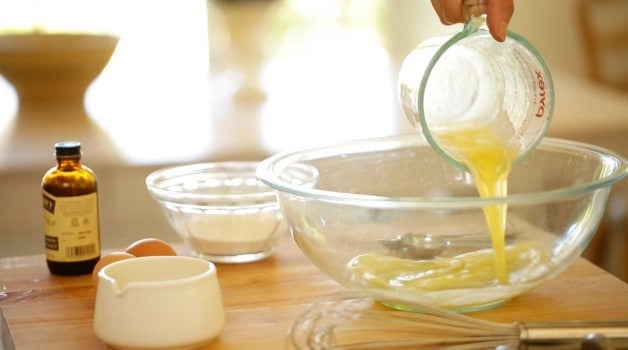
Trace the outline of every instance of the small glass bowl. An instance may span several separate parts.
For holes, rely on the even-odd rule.
[[[279,237],[286,231],[273,189],[260,182],[255,175],[258,162],[221,162],[219,163],[205,163],[164,168],[149,174],[146,179],[148,191],[161,207],[171,225],[194,255],[217,263],[242,263],[256,261],[269,257],[274,253]]]

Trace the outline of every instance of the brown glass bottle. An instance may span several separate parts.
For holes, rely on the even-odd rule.
[[[92,170],[81,164],[81,146],[80,142],[71,141],[55,143],[55,154],[57,161],[57,165],[46,172],[42,180],[43,209],[44,216],[46,258],[49,271],[54,274],[63,275],[74,275],[91,273],[100,256],[100,235],[99,228],[97,180]]]

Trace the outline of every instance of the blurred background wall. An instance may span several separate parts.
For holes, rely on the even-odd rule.
[[[102,233],[105,247],[121,247],[140,237],[153,236],[174,241],[178,239],[145,189],[144,178],[149,172],[162,166],[192,162],[245,159],[254,161],[280,151],[354,139],[414,132],[396,104],[396,77],[401,60],[421,41],[433,36],[460,31],[461,25],[445,26],[440,23],[428,0],[208,0],[181,1],[167,0],[136,0],[120,14],[120,21],[127,25],[112,60],[85,96],[90,124],[70,135],[68,126],[56,122],[59,115],[47,115],[39,122],[21,129],[16,121],[17,99],[11,86],[0,78],[0,207],[0,256],[43,253],[39,182],[44,172],[53,164],[53,142],[70,136],[84,142],[84,161],[95,169],[100,179]],[[578,10],[587,0],[518,0],[510,29],[527,38],[544,55],[555,77],[557,95],[555,119],[549,134],[606,146],[628,156],[628,92],[589,78],[590,62]],[[628,264],[620,258],[625,255],[627,184],[620,185],[612,199],[602,241],[593,244],[592,260],[619,276],[627,276]],[[603,24],[627,12],[612,9],[601,15]],[[613,2],[625,7],[627,0],[591,0],[597,4]],[[609,65],[620,70],[628,65],[626,58]]]

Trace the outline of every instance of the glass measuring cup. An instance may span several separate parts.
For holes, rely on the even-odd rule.
[[[407,118],[441,156],[460,168],[467,169],[466,165],[460,161],[455,149],[451,148],[437,136],[442,132],[484,127],[491,131],[493,138],[503,143],[516,152],[516,159],[522,158],[534,148],[546,133],[552,117],[554,101],[554,90],[550,72],[540,53],[526,39],[515,33],[508,32],[505,41],[501,43],[494,40],[487,29],[484,7],[474,9],[477,16],[469,12],[463,30],[455,35],[432,38],[423,42],[406,57],[400,70],[398,91],[400,103]]]

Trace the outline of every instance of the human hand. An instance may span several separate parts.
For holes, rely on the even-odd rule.
[[[501,42],[505,40],[508,25],[514,12],[514,0],[477,0],[484,2],[487,16],[487,24],[490,32],[494,39]],[[463,4],[464,0],[431,0],[433,7],[438,15],[441,22],[447,25],[457,23],[463,23],[465,19],[464,5]]]

